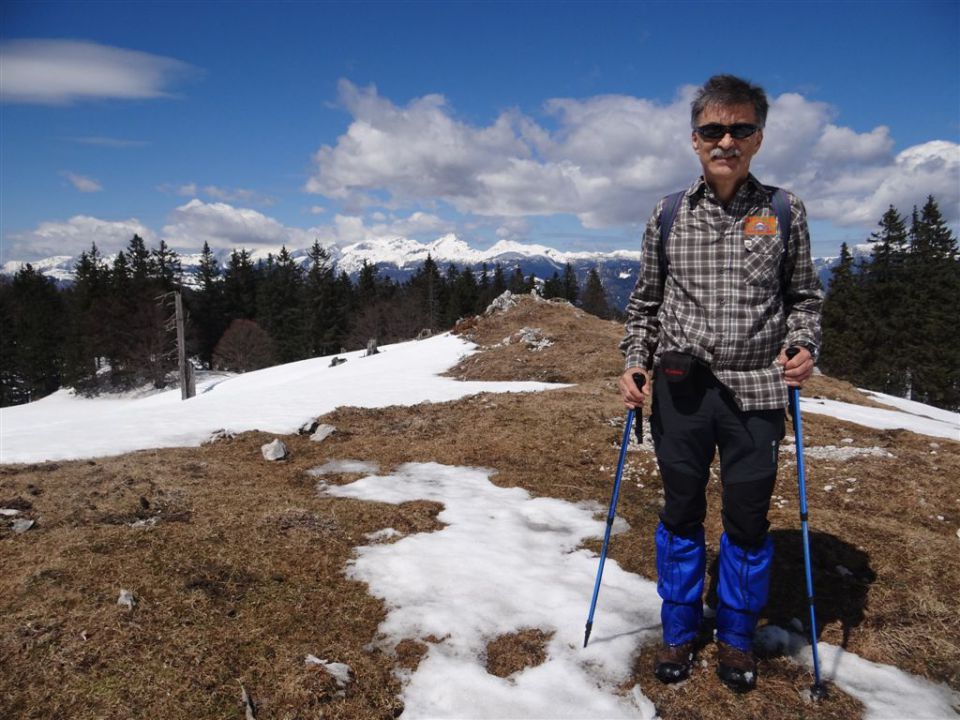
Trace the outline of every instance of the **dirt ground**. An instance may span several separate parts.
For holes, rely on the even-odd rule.
[[[616,393],[620,326],[591,317],[565,304],[526,299],[509,311],[462,323],[458,331],[484,348],[449,373],[468,379],[547,380],[572,384],[565,389],[533,394],[483,394],[448,403],[371,410],[343,407],[319,419],[338,431],[320,444],[301,436],[285,437],[292,456],[279,464],[263,461],[259,447],[273,437],[254,432],[195,448],[149,451],[87,461],[0,466],[0,507],[15,508],[37,525],[20,535],[0,519],[0,718],[163,718],[393,718],[403,711],[399,673],[414,669],[429,647],[413,637],[391,648],[376,640],[384,605],[343,574],[345,565],[366,534],[389,526],[406,533],[436,530],[439,505],[423,501],[396,506],[320,496],[306,470],[334,459],[359,458],[389,469],[405,461],[493,467],[496,484],[522,487],[537,495],[609,503],[624,414]],[[807,481],[820,637],[876,662],[888,663],[960,690],[960,539],[960,444],[901,431],[877,431],[808,412],[804,417],[807,449],[830,445],[883,449],[893,457],[807,458]],[[747,696],[733,696],[713,675],[714,646],[704,647],[692,679],[678,688],[658,685],[651,673],[653,647],[638,647],[635,668],[623,691],[639,682],[664,718],[859,718],[860,703],[833,686],[828,700],[814,705],[803,698],[811,674],[781,657],[760,660],[760,688]],[[806,616],[794,455],[781,451],[781,475],[770,517],[777,551],[766,621],[781,623]],[[650,442],[629,452],[619,510],[632,528],[612,541],[609,556],[631,571],[653,578],[652,537],[662,496]],[[532,627],[490,642],[487,670],[503,677],[544,660],[545,630]],[[874,404],[846,383],[818,376],[804,394]],[[718,481],[709,485],[708,550],[713,559],[719,542]],[[303,662],[308,654],[352,667],[353,676],[344,690],[322,666]],[[132,609],[116,605],[122,588],[136,598]],[[358,475],[325,476],[326,482],[348,482]]]

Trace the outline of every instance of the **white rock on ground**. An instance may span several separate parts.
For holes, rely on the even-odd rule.
[[[305,663],[309,665],[319,665],[325,670],[334,678],[341,689],[345,688],[351,680],[352,668],[344,663],[330,662],[319,658],[309,653],[305,659]]]
[[[511,291],[507,290],[492,301],[485,311],[483,315],[488,316],[498,312],[505,311],[517,305],[518,299]]]
[[[36,521],[22,518],[13,519],[12,526],[14,533],[21,534],[31,529],[34,525]]]
[[[264,459],[271,461],[275,461],[285,459],[289,454],[286,445],[279,438],[275,438],[273,441],[262,446],[261,449]]]
[[[335,432],[336,428],[331,425],[321,424],[316,429],[309,439],[314,442],[321,442]]]
[[[125,607],[131,611],[136,603],[136,599],[131,591],[126,589],[121,589],[117,602],[117,606]]]

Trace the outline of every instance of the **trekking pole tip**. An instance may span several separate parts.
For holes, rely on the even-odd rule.
[[[826,699],[828,695],[826,684],[822,682],[816,682],[811,686],[810,691],[811,696],[814,701],[820,701]]]
[[[584,641],[583,647],[586,648],[588,643],[592,628],[592,622],[588,622],[586,625]]]

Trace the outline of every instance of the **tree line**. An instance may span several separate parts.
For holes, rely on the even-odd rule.
[[[506,290],[524,294],[539,284],[543,297],[565,299],[605,318],[612,315],[596,268],[591,270],[582,294],[571,264],[542,283],[516,266],[509,274],[499,263],[476,272],[452,264],[443,271],[430,256],[405,283],[382,276],[376,267],[365,262],[355,279],[336,269],[327,251],[315,242],[303,263],[292,257],[286,248],[255,263],[246,249],[235,250],[222,267],[206,243],[193,282],[185,283],[180,257],[161,240],[158,247],[150,250],[138,234],[108,263],[95,244],[77,258],[72,284],[62,288],[27,263],[11,278],[0,279],[0,321],[5,330],[0,338],[0,406],[35,400],[65,385],[85,394],[128,389],[148,383],[164,388],[177,361],[172,293],[181,291],[187,312],[188,353],[203,368],[243,371],[365,347],[371,338],[384,345],[453,327],[458,319],[483,312],[490,302]]]
[[[915,206],[908,221],[891,205],[870,237],[872,256],[856,261],[844,242],[838,264],[833,268],[823,311],[823,334],[820,364],[825,373],[851,381],[858,386],[952,410],[960,410],[960,333],[957,326],[960,303],[960,262],[957,239],[948,226],[934,198],[930,195],[920,211]]]

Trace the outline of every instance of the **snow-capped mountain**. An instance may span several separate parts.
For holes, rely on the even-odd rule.
[[[443,269],[452,264],[479,272],[485,262],[490,272],[498,262],[508,275],[519,265],[524,275],[532,274],[541,279],[549,279],[555,272],[562,275],[566,262],[571,264],[582,287],[590,268],[596,268],[607,290],[610,301],[615,307],[623,307],[636,281],[641,261],[641,250],[620,250],[609,252],[566,252],[542,245],[503,240],[484,250],[475,249],[452,232],[427,243],[403,237],[366,240],[341,247],[332,244],[326,248],[337,268],[355,278],[365,262],[376,267],[381,274],[400,282],[408,279],[429,256]],[[76,256],[61,255],[29,262],[34,268],[60,283],[72,282]],[[190,285],[200,262],[201,254],[184,252],[180,256],[186,284]],[[825,287],[838,257],[826,257],[814,259],[815,267]],[[281,246],[273,247],[260,247],[250,252],[251,260],[256,263],[280,252]],[[866,243],[855,245],[851,250],[855,258],[869,258],[873,245]],[[307,248],[287,248],[288,253],[297,261],[305,265],[309,262]],[[13,275],[25,264],[20,261],[11,261],[3,264],[0,274]],[[222,266],[228,262],[232,249],[213,251]],[[111,264],[114,256],[107,256],[104,261]]]

